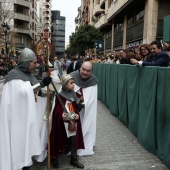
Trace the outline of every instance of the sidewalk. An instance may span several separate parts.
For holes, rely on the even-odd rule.
[[[84,169],[93,170],[137,170],[168,170],[168,168],[154,155],[148,152],[140,145],[135,137],[131,133],[117,118],[110,114],[107,108],[98,100],[98,107],[97,130],[97,136],[95,150],[94,148],[95,154],[92,156],[79,157],[80,162],[86,165]],[[65,170],[72,170],[77,169],[69,165],[70,158],[65,156],[64,154],[59,157],[60,168],[58,169]],[[42,163],[34,163],[30,170],[47,170],[47,162],[46,160]],[[51,164],[51,170],[55,170],[54,169]]]

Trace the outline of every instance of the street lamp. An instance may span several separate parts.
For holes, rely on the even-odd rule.
[[[7,46],[9,31],[10,33],[10,28],[8,24],[7,23],[3,23],[2,25],[4,33],[5,33],[5,43],[6,55],[8,55],[8,50]]]

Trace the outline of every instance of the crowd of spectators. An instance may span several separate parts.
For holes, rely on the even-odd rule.
[[[112,54],[105,57],[98,57],[97,63],[113,64],[137,64],[144,63],[140,65],[146,66],[144,65],[157,66],[169,66],[170,56],[170,44],[167,42],[162,43],[158,41],[154,41],[150,44],[143,44],[138,47],[125,49],[121,49],[118,51],[113,51]],[[167,63],[168,61],[168,65]]]
[[[14,68],[17,63],[17,57],[11,53],[7,56],[6,55],[1,53],[0,56],[0,78],[2,78],[6,76],[9,71],[13,68]]]
[[[67,71],[67,75],[73,71],[78,70],[83,62],[84,61],[88,61],[101,63],[110,64],[137,64],[145,66],[146,65],[150,65],[150,64],[151,63],[155,63],[151,66],[169,66],[169,60],[167,65],[167,55],[169,59],[170,53],[170,43],[168,42],[164,42],[162,43],[158,41],[154,41],[150,44],[143,44],[138,47],[125,49],[121,49],[118,51],[114,51],[109,55],[105,56],[107,57],[101,56],[103,57],[90,55],[88,56],[79,56],[73,57],[70,59],[65,59],[63,58],[59,60],[59,63],[62,69],[62,71]],[[9,71],[17,65],[17,56],[13,55],[13,53],[11,53],[7,56],[4,54],[0,53],[0,78],[5,77]],[[45,66],[45,60],[43,55],[41,56],[37,56],[37,60],[39,71],[39,76],[42,76],[41,73],[44,72]],[[51,57],[49,61],[52,65],[54,68],[54,58],[56,57]],[[161,62],[165,62],[162,60],[166,60],[166,64]]]

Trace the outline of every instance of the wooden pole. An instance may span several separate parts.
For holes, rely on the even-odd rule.
[[[50,93],[49,86],[47,86],[47,119],[48,117],[47,122],[47,129],[48,143],[48,170],[50,170],[50,118],[49,120],[50,114]],[[47,48],[46,53],[46,66],[49,67],[48,60],[48,46],[45,48]],[[50,76],[50,72],[48,70],[47,75],[48,76]]]
[[[49,117],[50,113],[50,106],[49,108],[50,103],[50,99],[49,92],[50,94],[49,90],[49,86],[47,86],[47,114],[48,118],[47,123],[47,128],[48,134],[47,132],[48,136],[48,170],[50,170],[50,121]]]

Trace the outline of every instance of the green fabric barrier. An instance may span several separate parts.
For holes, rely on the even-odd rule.
[[[109,109],[111,113],[119,118],[129,129],[137,138],[144,148],[152,153],[156,154],[170,169],[170,132],[169,134],[170,126],[170,72],[170,68],[154,67],[141,67],[130,65],[118,65],[114,64],[110,65],[106,64],[93,64],[93,73],[99,81],[98,88],[98,99],[102,101]]]
[[[114,65],[112,64],[111,63],[109,72],[110,74],[107,84],[109,84],[109,88],[105,88],[107,89],[107,94],[109,98],[108,97],[109,102],[108,107],[110,111],[113,115],[118,116],[119,112],[118,111],[118,89],[117,91],[118,87],[118,65]]]
[[[138,119],[139,103],[139,81],[140,67],[136,66],[128,66],[127,77],[127,97],[128,115],[128,127],[131,132],[136,136],[137,136]]]
[[[156,104],[157,107],[156,108],[157,112],[156,119],[157,128],[156,126],[157,136],[157,156],[162,160],[164,160],[165,164],[170,167],[170,125],[170,83],[170,68],[159,68],[158,73],[157,89]]]
[[[106,73],[104,77],[105,77],[105,86],[106,84],[105,93],[106,91],[105,98],[105,104],[110,111],[110,90],[108,90],[112,88],[111,85],[110,80],[112,77],[111,72],[112,68],[110,67],[113,65],[109,64],[105,64],[105,71]]]
[[[118,88],[117,87],[118,91],[118,110],[119,114],[118,117],[127,127],[128,123],[127,108],[127,90],[126,86],[127,88],[126,74],[128,69],[128,65],[119,65],[117,75],[118,73],[118,86],[117,84]]]
[[[139,108],[138,125],[138,129],[137,136],[139,141],[144,147],[145,148],[152,153],[156,154],[155,139],[155,115],[156,109],[155,111],[156,102],[155,104],[157,77],[157,67],[143,67],[141,70],[140,78],[139,97]]]
[[[105,64],[99,64],[101,63],[97,64],[96,65],[97,69],[97,73],[96,76],[99,82],[98,85],[98,96],[99,100],[101,100],[104,104],[105,100],[105,77],[106,79],[105,74]]]
[[[106,69],[106,64],[102,64],[103,66],[100,73],[100,80],[101,84],[100,88],[102,89],[100,93],[101,93],[101,100],[104,104],[106,100],[106,76],[107,78]]]

